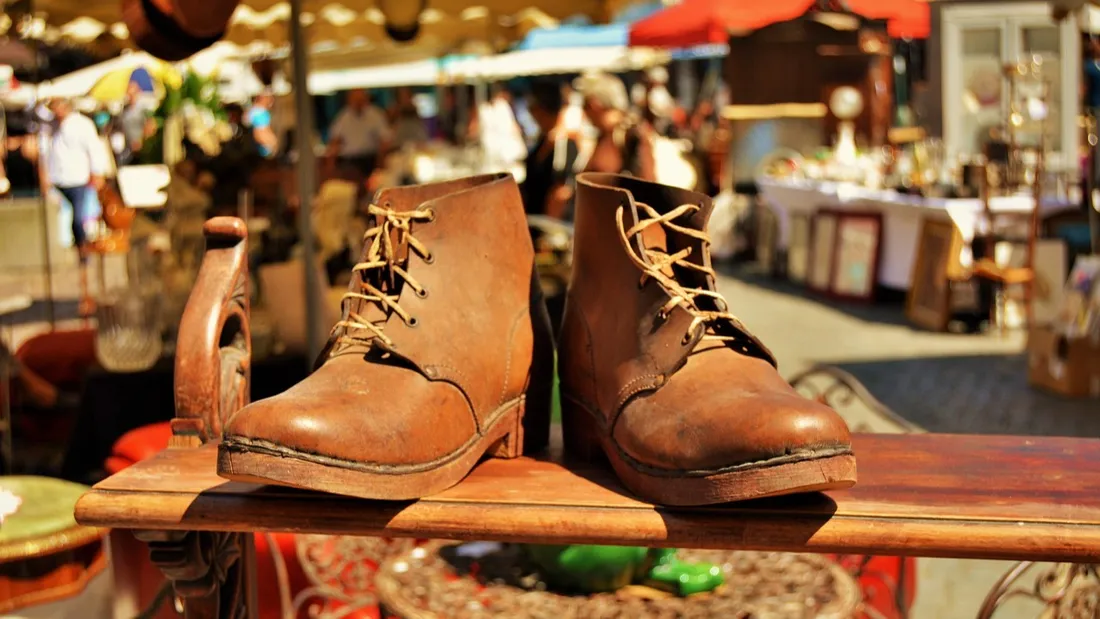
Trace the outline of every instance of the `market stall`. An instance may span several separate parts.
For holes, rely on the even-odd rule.
[[[913,274],[913,265],[917,257],[922,223],[928,219],[951,222],[959,232],[964,243],[968,244],[974,239],[984,215],[984,207],[980,198],[956,199],[905,194],[889,189],[872,189],[838,182],[799,180],[762,180],[757,181],[763,200],[776,212],[778,223],[777,249],[799,260],[807,260],[810,228],[815,215],[822,211],[836,211],[879,215],[882,229],[874,234],[878,250],[877,267],[868,273],[869,278],[876,270],[875,284],[898,290],[909,290]],[[995,213],[1028,214],[1034,208],[1034,200],[1029,196],[1005,196],[993,198],[989,204]],[[1068,207],[1066,203],[1052,199],[1040,205],[1041,214],[1053,213]],[[964,266],[972,264],[969,251],[965,248],[961,259]],[[805,273],[808,265],[803,264],[793,267],[794,273]]]

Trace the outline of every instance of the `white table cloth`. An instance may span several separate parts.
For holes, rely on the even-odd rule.
[[[821,181],[766,179],[757,182],[762,198],[775,211],[779,224],[777,249],[787,249],[789,241],[791,215],[811,216],[818,210],[825,209],[880,213],[883,220],[878,283],[887,287],[903,290],[908,289],[919,242],[922,221],[926,218],[949,220],[958,228],[967,247],[962,257],[964,266],[970,263],[969,243],[977,233],[984,231],[983,205],[980,199],[927,198],[900,193],[892,190],[875,190],[851,184]],[[1034,200],[1030,195],[994,197],[989,205],[995,213],[1025,213],[1031,210]],[[1041,211],[1058,210],[1068,205],[1052,200],[1042,202]]]

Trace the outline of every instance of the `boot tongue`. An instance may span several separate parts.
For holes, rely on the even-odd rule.
[[[703,241],[665,225],[654,225],[642,231],[642,243],[647,250],[655,250],[668,254],[674,254],[690,248],[691,252],[683,261],[704,265],[709,263],[706,256],[708,249]],[[675,268],[671,265],[662,269],[662,273],[669,277],[673,278],[686,287],[692,288],[713,289],[713,284],[702,274],[691,269]],[[701,231],[705,231],[711,210],[711,203],[705,200],[698,210],[687,213],[675,219],[671,223],[684,228]],[[666,213],[680,204],[669,204],[653,207],[661,213]],[[705,302],[701,297],[700,301]]]
[[[351,279],[349,291],[366,294],[363,286],[364,282],[379,290],[384,294],[392,296],[399,296],[404,283],[400,275],[388,267],[379,267],[366,270],[357,271]],[[381,244],[375,261],[388,259],[401,268],[407,269],[409,248],[400,231],[392,229],[389,235],[390,252],[384,246],[384,239],[378,238],[377,242]],[[348,301],[350,311],[356,313],[366,321],[375,324],[386,324],[392,312],[379,303],[358,299]],[[376,242],[374,237],[365,243],[360,255],[360,263],[371,262],[371,246]],[[368,226],[372,229],[386,224],[386,217],[382,215],[371,215]],[[416,205],[404,204],[395,204],[384,207],[397,212],[415,211]]]
[[[642,245],[647,249],[654,249],[670,255],[691,247],[691,253],[683,260],[700,265],[709,265],[709,249],[703,241],[668,227],[654,225],[641,232]],[[707,324],[707,334],[736,335],[739,340],[733,343],[733,348],[744,354],[763,359],[772,365],[776,365],[774,357],[769,350],[738,321],[734,320],[731,324]],[[662,269],[662,273],[673,278],[686,288],[695,288],[707,290],[716,290],[716,283],[702,273],[689,268],[674,268],[670,266]],[[705,232],[713,207],[710,200],[702,200],[699,209],[685,214],[672,221],[676,226]],[[728,343],[718,340],[700,340],[692,350],[691,354],[698,354],[709,350],[726,348]],[[703,310],[728,311],[728,308],[706,295],[700,295],[695,302]],[[660,205],[651,205],[660,213],[666,213],[679,206],[680,202],[671,201]]]
[[[670,253],[668,247],[668,236],[671,231],[662,226],[657,225],[653,225],[642,231],[640,235],[642,244],[646,251],[658,251],[662,253]],[[671,278],[677,277],[671,266],[666,266],[660,270],[665,275]]]

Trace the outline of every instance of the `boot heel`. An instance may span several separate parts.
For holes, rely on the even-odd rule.
[[[512,459],[524,455],[524,449],[526,418],[525,412],[531,410],[526,401],[521,400],[517,405],[517,410],[510,414],[513,418],[501,422],[510,425],[505,436],[490,449],[490,455],[497,458]]]
[[[566,457],[583,462],[592,462],[600,459],[603,455],[602,447],[599,440],[599,430],[590,413],[570,399],[563,396],[561,400],[562,410],[562,428],[564,449]]]

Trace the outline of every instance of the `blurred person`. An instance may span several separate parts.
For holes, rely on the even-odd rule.
[[[509,98],[509,93],[501,84],[495,84],[492,88],[492,97],[478,107],[476,126],[485,157],[491,171],[504,171],[516,173],[521,161],[526,157],[527,149],[520,126],[516,120]]]
[[[33,134],[29,133],[25,123],[12,123],[9,116],[9,122],[5,136],[6,150],[3,159],[4,178],[9,182],[9,191],[21,191],[32,190],[38,186],[36,163],[38,150]]]
[[[667,88],[669,77],[668,70],[664,67],[657,66],[650,69],[646,72],[644,105],[645,117],[652,125],[657,134],[667,136],[673,126],[673,116],[677,104]]]
[[[687,129],[692,141],[693,151],[697,160],[704,163],[704,169],[710,170],[711,153],[718,127],[718,118],[714,103],[711,99],[703,98],[698,103],[687,125]],[[709,195],[715,195],[720,189],[713,174],[704,173],[705,192]]]
[[[274,97],[272,93],[265,91],[254,98],[247,116],[247,123],[251,129],[252,135],[258,147],[260,155],[265,158],[271,156],[278,151],[278,137],[274,131],[272,110],[274,105]]]
[[[44,192],[51,186],[63,196],[71,211],[73,241],[79,257],[81,297],[79,304],[80,314],[87,316],[94,310],[94,304],[88,292],[87,273],[87,260],[90,239],[88,231],[95,223],[97,201],[96,192],[105,186],[105,180],[111,166],[107,150],[98,133],[95,123],[89,118],[75,111],[71,102],[67,99],[57,98],[48,102],[49,122],[43,129],[42,143],[44,164],[40,172]]]
[[[252,130],[245,123],[245,111],[241,104],[231,103],[224,106],[230,135],[222,143],[219,153],[207,162],[207,167],[217,180],[212,192],[214,213],[235,214],[240,191],[249,187],[251,176],[262,160],[261,150]]]
[[[544,215],[564,220],[571,219],[572,182],[579,151],[577,143],[560,124],[564,103],[562,90],[556,83],[540,82],[533,85],[530,95],[531,101],[530,113],[539,130],[538,136],[526,159],[526,174],[521,190],[525,210],[529,214]]]
[[[580,137],[584,129],[585,119],[583,95],[573,89],[570,84],[566,83],[561,87],[563,100],[565,104],[559,117],[558,126],[576,140]]]
[[[532,104],[531,100],[532,96],[527,92],[512,101],[513,110],[518,124],[519,124],[525,140],[529,145],[534,143],[538,138],[541,132],[539,125],[533,116],[531,108]]]
[[[148,136],[148,124],[153,112],[153,105],[143,94],[139,84],[135,81],[131,81],[128,85],[123,107],[117,117],[118,128],[125,140],[125,144],[122,150],[124,160],[128,161],[141,152],[145,141]]]
[[[574,82],[574,88],[584,96],[584,113],[597,132],[596,143],[584,171],[629,174],[645,180],[656,181],[653,145],[653,130],[644,120],[628,112],[630,103],[625,85],[617,76],[601,72],[591,72],[583,75]]]
[[[337,115],[330,129],[330,136],[327,155],[342,170],[364,180],[368,178],[377,166],[379,156],[388,146],[393,137],[391,128],[384,112],[373,104],[368,93],[363,90],[354,90],[348,93],[346,105]]]
[[[460,143],[460,137],[457,99],[454,88],[442,89],[436,121],[436,136],[452,144]]]
[[[429,137],[425,122],[420,116],[419,112],[414,102],[412,90],[407,87],[398,89],[392,115],[393,121],[393,136],[394,146],[399,148],[407,144],[414,145],[426,143]]]

